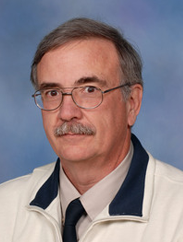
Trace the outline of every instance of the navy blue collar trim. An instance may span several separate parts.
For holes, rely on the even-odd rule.
[[[131,215],[142,216],[142,210],[144,191],[145,180],[146,170],[149,158],[147,153],[141,145],[138,139],[132,133],[132,140],[134,147],[134,154],[128,174],[119,191],[111,203],[109,207],[109,215]],[[38,191],[34,199],[30,204],[46,209],[50,204],[56,197],[58,193],[59,185],[59,178],[60,162],[59,158],[56,163],[54,171],[48,179]]]
[[[43,185],[38,191],[34,199],[30,204],[31,205],[39,206],[40,207],[44,209],[46,209],[55,198],[56,197],[58,193],[59,183],[59,176],[60,164],[60,160],[58,159],[56,163],[55,168],[53,172],[46,182]]]
[[[144,193],[145,179],[147,166],[149,158],[148,154],[146,152],[135,135],[134,136],[133,133],[131,138],[133,143],[134,149],[134,153],[129,171],[126,177],[126,178],[117,194],[114,199],[111,203],[109,207],[109,214],[112,215],[129,215],[142,216],[142,210]]]

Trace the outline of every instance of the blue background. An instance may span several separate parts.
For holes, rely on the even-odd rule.
[[[89,17],[104,21],[122,30],[129,41],[139,49],[144,63],[143,75],[145,86],[142,109],[133,130],[147,150],[151,152],[154,156],[183,170],[183,111],[182,107],[183,93],[183,0],[177,0],[73,0],[33,0],[29,1],[21,0],[0,0],[0,182],[31,172],[33,168],[55,161],[56,157],[47,140],[43,130],[40,110],[37,109],[31,97],[34,91],[29,80],[31,62],[38,43],[51,30],[72,17]]]

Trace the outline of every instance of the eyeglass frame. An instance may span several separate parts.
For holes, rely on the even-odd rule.
[[[108,89],[104,91],[103,92],[100,88],[95,87],[99,90],[100,91],[102,95],[101,102],[97,105],[93,107],[89,108],[87,108],[83,107],[78,104],[77,103],[74,98],[72,93],[74,89],[85,87],[87,86],[73,87],[71,91],[72,92],[63,92],[62,89],[68,89],[66,88],[54,88],[60,91],[62,95],[61,101],[59,105],[56,108],[52,109],[45,109],[43,108],[37,103],[36,96],[38,96],[37,92],[41,92],[42,90],[46,90],[46,88],[36,90],[34,94],[32,96],[34,99],[34,101],[37,107],[42,110],[45,111],[53,111],[59,108],[61,105],[63,101],[63,96],[71,95],[69,96],[71,96],[73,101],[76,105],[78,107],[84,109],[94,109],[101,105],[103,101],[103,96],[104,94],[117,89],[122,88],[126,86],[130,86],[129,87],[133,85],[134,84],[132,84],[128,82],[129,83],[122,84],[118,86]],[[96,86],[91,86],[92,87],[94,87]],[[89,85],[88,87],[90,87],[90,86]],[[47,88],[50,89],[52,88]]]

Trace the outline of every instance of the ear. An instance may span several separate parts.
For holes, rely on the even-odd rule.
[[[131,91],[127,100],[127,104],[128,120],[128,124],[130,127],[133,126],[136,120],[136,118],[139,113],[141,106],[143,92],[143,88],[140,84],[136,84],[132,86],[131,87]]]

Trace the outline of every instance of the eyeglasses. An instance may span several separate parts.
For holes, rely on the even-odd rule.
[[[92,109],[96,108],[102,103],[103,99],[103,94],[113,91],[119,88],[122,88],[126,86],[130,86],[130,82],[122,85],[103,91],[101,89],[94,86],[87,86],[75,87],[70,91],[72,92],[63,92],[63,89],[57,88],[47,88],[39,90],[36,91],[32,96],[34,99],[36,106],[42,110],[48,111],[52,111],[55,110],[61,106],[63,99],[64,96],[71,95],[72,98],[74,103],[79,107],[85,109]],[[68,88],[63,88],[66,89]]]

